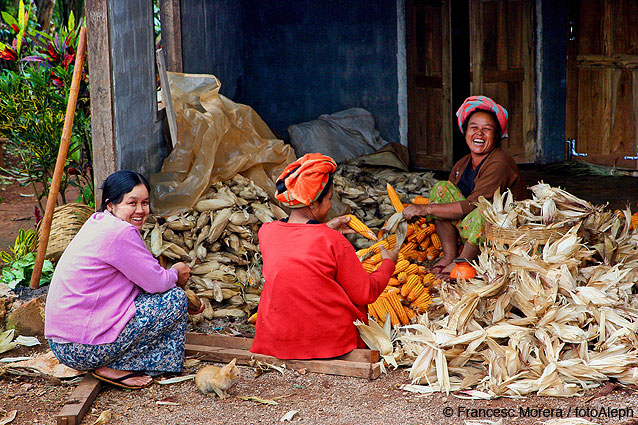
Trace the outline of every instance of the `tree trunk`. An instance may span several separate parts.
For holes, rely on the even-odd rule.
[[[37,20],[40,27],[43,32],[48,32],[49,30],[55,4],[55,0],[37,0]]]

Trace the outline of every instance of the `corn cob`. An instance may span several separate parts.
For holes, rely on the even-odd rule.
[[[432,301],[428,291],[426,290],[411,304],[411,308],[415,310],[416,312],[421,313],[425,312]]]
[[[386,298],[396,314],[398,319],[401,323],[405,325],[409,323],[409,320],[398,297],[395,293],[388,293]]]
[[[396,280],[400,283],[406,283],[408,278],[407,272],[403,271],[397,274]]]
[[[407,296],[408,301],[413,302],[425,291],[425,287],[420,283],[418,283],[413,286],[411,290]]]
[[[425,250],[431,246],[431,239],[426,235],[423,239],[420,244],[420,248],[423,250]]]
[[[418,195],[413,199],[412,203],[418,205],[422,205],[430,203],[429,198],[427,198],[423,197],[419,195]]]
[[[422,279],[422,283],[423,285],[427,285],[434,282],[435,278],[434,274],[432,273],[428,273],[424,275]]]
[[[388,285],[391,286],[400,286],[401,284],[401,282],[397,279],[393,277],[391,277],[388,282]]]
[[[390,294],[390,293],[394,293],[398,295],[400,293],[400,289],[397,287],[387,285],[383,292],[383,293]]]
[[[436,233],[432,233],[430,236],[431,242],[433,247],[440,249],[441,247],[441,242],[439,237]]]
[[[407,267],[405,271],[408,275],[415,274],[418,272],[419,267],[417,264],[413,263]]]
[[[398,325],[401,323],[394,309],[387,298],[388,297],[381,297],[379,300],[383,306],[384,308],[390,315],[391,322],[393,327]]]
[[[417,244],[413,242],[407,242],[409,243],[405,243],[400,249],[400,253],[401,251],[404,255],[409,252],[414,250],[417,246]]]
[[[381,239],[369,247],[368,250],[375,250],[377,253],[379,250],[379,246],[383,245],[386,249],[390,249],[395,245],[396,241],[396,234],[393,234],[387,238]]]
[[[439,253],[440,253],[439,249],[436,248],[432,246],[432,247],[427,248],[426,252],[427,256],[427,260],[433,260],[438,257]]]
[[[381,318],[379,316],[375,307],[375,303],[373,303],[368,305],[368,314],[375,318],[378,322],[382,322]]]
[[[393,274],[395,275],[405,270],[410,264],[408,260],[402,259],[404,260],[398,260],[395,266],[395,269]]]
[[[361,220],[352,214],[346,215],[351,218],[348,222],[348,226],[355,230],[356,232],[369,239],[374,241],[378,240],[377,236],[372,232],[368,226],[364,224]]]
[[[379,297],[375,302],[370,305],[373,305],[374,310],[377,314],[378,319],[381,324],[385,323],[385,320],[388,313],[383,302],[382,301],[382,297]]]
[[[431,235],[435,233],[436,227],[435,229],[435,225],[430,223],[424,228],[426,232],[427,235]]]
[[[388,182],[386,187],[391,203],[397,212],[401,212],[404,210],[404,206],[395,190],[394,189]]]
[[[366,260],[362,263],[361,263],[364,269],[367,273],[371,273],[377,269],[379,265],[371,263]]]
[[[381,262],[382,260],[381,255],[382,254],[379,253],[375,254],[367,260],[369,261],[373,264],[377,264]]]
[[[405,254],[405,259],[413,261],[421,261],[421,251],[413,250]]]
[[[410,275],[408,278],[407,282],[402,286],[401,291],[401,295],[406,298],[416,284],[420,284],[420,279],[418,275]]]
[[[415,311],[406,306],[403,306],[404,310],[405,311],[409,321],[412,322],[416,317]]]

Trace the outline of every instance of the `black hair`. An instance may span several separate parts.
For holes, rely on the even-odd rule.
[[[150,186],[145,177],[139,173],[129,170],[120,170],[109,175],[105,180],[101,187],[102,191],[102,202],[99,211],[105,211],[108,203],[119,204],[127,193],[131,192],[135,186],[142,184],[146,187],[150,195]]]
[[[317,199],[316,202],[320,203],[327,194],[329,190],[333,185],[333,174],[329,174],[329,177],[327,182]]]
[[[478,109],[473,111],[469,114],[465,120],[462,125],[464,135],[466,134],[469,121],[472,116],[473,115],[478,112],[485,112],[491,116],[495,124],[495,147],[500,147],[502,138],[502,131],[499,120],[494,112],[490,110]]]

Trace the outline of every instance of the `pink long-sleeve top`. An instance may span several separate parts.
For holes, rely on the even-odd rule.
[[[161,293],[175,286],[178,276],[177,270],[163,268],[147,249],[137,229],[132,225],[108,213],[97,212],[90,217],[71,242],[57,264],[47,297],[45,315],[45,335],[47,339],[95,345],[114,342],[136,311],[134,300],[142,290],[151,293]]]

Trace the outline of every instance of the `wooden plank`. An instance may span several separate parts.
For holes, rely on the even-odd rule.
[[[253,339],[249,338],[225,335],[196,333],[194,332],[186,332],[186,344],[202,346],[230,348],[235,349],[249,350],[253,343]],[[353,351],[344,355],[334,358],[337,359],[351,361],[373,363],[379,361],[380,357],[379,352],[375,350],[363,349],[354,349]]]
[[[56,417],[57,425],[79,425],[95,399],[99,393],[101,388],[101,382],[89,373],[87,373],[75,389]]]
[[[484,90],[483,83],[483,35],[482,25],[483,21],[483,8],[481,0],[470,0],[470,36],[471,68],[472,76],[471,95],[482,95]]]
[[[441,57],[442,83],[441,113],[442,117],[441,130],[441,138],[443,158],[442,164],[444,168],[451,168],[453,164],[453,158],[452,154],[453,148],[454,111],[452,103],[452,72],[451,9],[449,0],[443,0],[441,7],[441,25],[442,23],[441,36],[442,53]]]
[[[521,142],[523,143],[524,159],[520,162],[535,162],[536,158],[536,117],[535,71],[534,56],[533,28],[532,24],[534,21],[534,2],[524,2],[523,6],[522,25],[522,45],[520,49],[521,55],[521,64],[524,75],[521,90],[521,104],[522,126]]]
[[[210,361],[227,363],[235,358],[238,364],[249,364],[253,359],[261,362],[272,363],[278,365],[285,364],[287,368],[295,370],[305,369],[309,372],[321,373],[335,375],[365,378],[372,380],[377,378],[380,374],[380,367],[379,363],[369,363],[336,359],[324,360],[304,360],[278,359],[274,357],[265,355],[252,353],[246,350],[240,349],[217,347],[213,347],[205,345],[200,345],[186,344],[185,349],[187,355],[197,354],[200,359]]]
[[[625,54],[608,56],[598,55],[593,55],[578,55],[576,60],[579,67],[586,68],[606,68],[610,67],[616,69],[620,69],[624,68],[629,69],[634,69],[638,68],[638,56]]]
[[[166,65],[162,48],[156,50],[156,56],[161,86],[162,100],[166,108],[167,117],[172,146],[175,147],[177,140],[177,130],[176,117],[174,108],[166,69]]]
[[[162,46],[166,53],[166,62],[167,70],[173,72],[183,72],[182,42],[181,19],[181,14],[180,10],[181,4],[180,0],[160,0],[160,16],[162,32]]]
[[[91,74],[90,97],[93,156],[94,188],[99,188],[106,177],[117,170],[114,126],[113,97],[113,87],[111,77],[112,61],[110,53],[108,2],[101,0],[86,0],[88,57],[89,66]],[[95,190],[95,205],[99,206],[101,202],[101,191]]]

